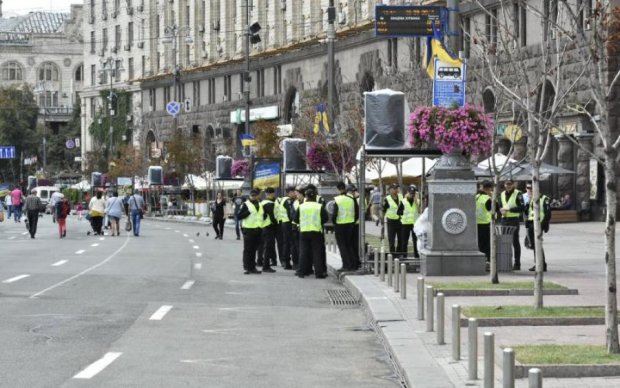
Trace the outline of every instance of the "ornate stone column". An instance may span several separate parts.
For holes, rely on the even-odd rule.
[[[593,149],[593,143],[594,133],[582,132],[578,132],[575,136],[580,146],[577,151],[576,182],[576,190],[575,199],[576,209],[583,214],[587,211],[590,211],[590,194],[591,190],[590,173],[590,165],[591,153]]]
[[[452,154],[443,155],[435,165],[432,178],[428,181],[429,199],[428,215],[429,219],[428,245],[420,251],[422,258],[421,273],[425,275],[437,276],[454,275],[485,275],[485,255],[478,251],[475,206],[476,181],[468,160],[457,152]]]
[[[555,137],[559,144],[558,151],[558,166],[569,170],[574,171],[573,147],[574,147],[572,140],[568,137],[569,135],[560,134],[555,136]],[[572,195],[574,187],[574,174],[560,174],[558,177],[558,193],[561,198],[567,193]]]

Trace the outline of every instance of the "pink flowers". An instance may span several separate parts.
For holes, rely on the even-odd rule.
[[[241,159],[237,160],[234,160],[231,167],[231,172],[232,176],[236,176],[247,177],[249,174],[250,169],[249,165],[249,161],[245,159]]]
[[[427,148],[436,147],[443,153],[449,153],[456,149],[461,149],[465,155],[472,156],[487,155],[492,149],[494,124],[492,119],[483,112],[482,108],[466,104],[466,106],[455,109],[451,109],[440,107],[419,107],[410,115],[409,134],[409,141],[411,146],[417,148]]]
[[[348,171],[353,165],[353,156],[351,148],[348,144],[335,142],[336,143],[318,143],[316,142],[309,145],[307,152],[307,162],[310,169],[315,170],[324,170],[324,171],[341,173],[343,171]]]

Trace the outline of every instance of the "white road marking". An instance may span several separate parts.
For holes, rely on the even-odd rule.
[[[106,239],[104,237],[100,237],[99,240],[99,241],[103,241]]]
[[[12,283],[28,277],[31,275],[25,274],[17,276],[14,277],[3,281],[3,283]]]
[[[188,234],[183,234],[183,237],[187,238],[188,236]],[[180,231],[175,231],[178,232]]]
[[[195,263],[194,266],[194,268],[198,270],[202,269],[202,263]]]
[[[96,361],[80,372],[73,377],[77,379],[89,379],[95,376],[123,354],[120,352],[108,352],[100,359]]]
[[[103,265],[109,261],[116,256],[119,252],[125,248],[127,244],[132,240],[126,239],[125,243],[122,246],[109,256],[99,263],[92,266],[79,273],[68,278],[45,289],[30,296],[29,298],[35,298],[49,291],[58,287],[79,277]]]
[[[84,250],[79,250],[75,252],[75,254],[79,254],[78,255],[83,253],[86,251]]]
[[[23,232],[20,234],[25,235],[29,234],[27,233],[29,232]]]
[[[196,257],[202,257],[202,253],[200,252],[196,252]]]
[[[197,245],[195,245],[194,244],[193,249],[199,249],[201,248]]]
[[[92,246],[90,247],[96,247],[100,245],[98,243],[94,243],[90,245]]]
[[[57,262],[53,264],[51,265],[53,266],[60,266],[68,262],[68,260],[61,260]]]
[[[189,290],[195,283],[195,281],[193,280],[189,280],[185,282],[181,287],[182,290]]]
[[[189,239],[188,241],[193,244],[194,242],[194,240],[193,239]]]
[[[163,305],[148,319],[151,320],[162,320],[165,315],[171,310],[173,306],[171,305]]]
[[[169,227],[165,228],[165,230],[172,230],[170,229],[172,228]]]
[[[7,239],[12,240],[16,238],[15,236],[12,236]]]

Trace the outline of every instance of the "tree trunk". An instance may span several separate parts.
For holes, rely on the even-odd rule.
[[[543,280],[544,276],[543,259],[543,242],[541,225],[540,220],[540,185],[539,187],[540,177],[539,171],[541,161],[537,160],[532,164],[534,165],[532,177],[532,198],[529,199],[533,206],[534,218],[533,222],[535,242],[529,242],[535,244],[535,270],[534,293],[534,307],[537,309],[543,309]]]
[[[607,287],[606,310],[606,345],[608,353],[620,353],[620,348],[618,334],[617,300],[616,262],[615,241],[615,228],[617,199],[616,194],[616,173],[615,168],[617,151],[611,145],[609,141],[605,150],[605,155],[606,159],[604,164],[606,188],[606,209],[605,244],[606,252],[605,256],[606,266],[606,283]]]
[[[498,209],[496,205],[498,201],[499,195],[499,174],[495,174],[494,179],[494,188],[492,200],[492,206],[491,215],[492,213],[490,228],[490,240],[491,244],[490,249],[490,272],[491,280],[492,284],[499,284],[498,272],[497,267],[497,235],[495,229],[495,218]]]

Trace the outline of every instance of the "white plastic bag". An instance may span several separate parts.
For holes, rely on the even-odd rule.
[[[414,225],[414,232],[417,238],[417,246],[418,252],[425,248],[428,234],[429,227],[428,212],[428,206],[419,217],[416,221]]]

